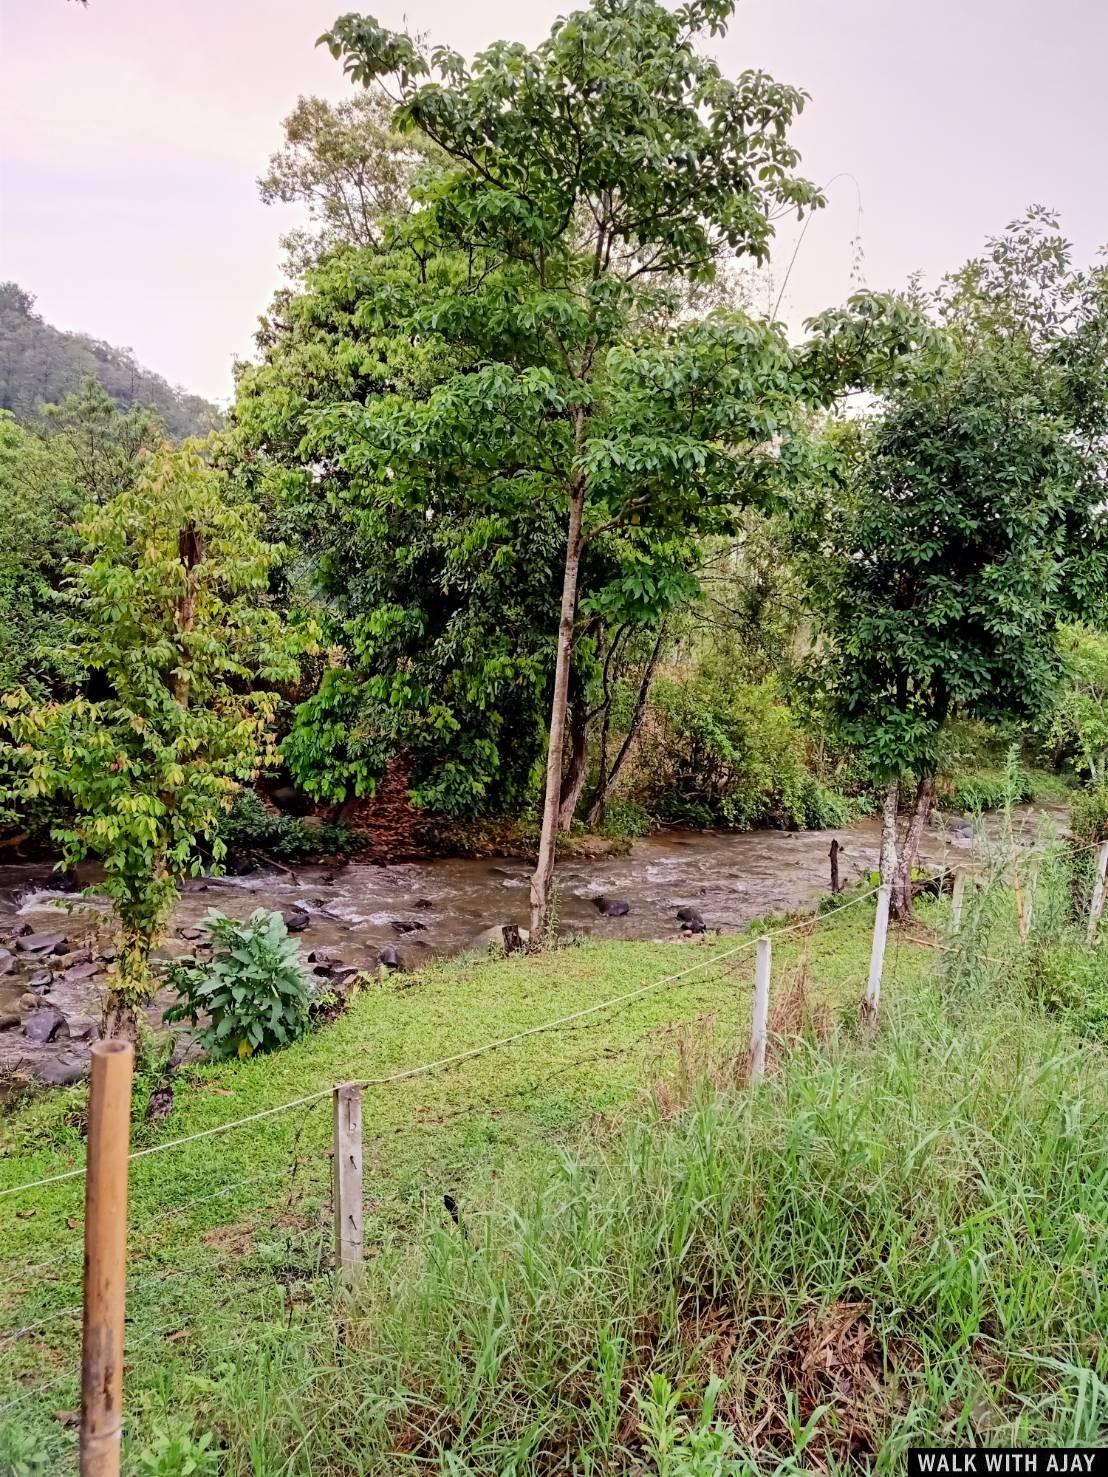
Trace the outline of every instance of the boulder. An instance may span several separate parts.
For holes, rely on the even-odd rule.
[[[70,1039],[76,1041],[86,1041],[91,1043],[100,1039],[101,1032],[98,1022],[89,1017],[71,1016],[68,1021]]]
[[[421,897],[414,900],[411,906],[416,910],[429,910],[433,908],[434,904],[432,900],[425,897]]]
[[[62,1013],[52,1007],[45,1007],[33,1011],[26,1017],[23,1027],[23,1034],[30,1041],[41,1044],[69,1038],[70,1032],[68,1023]]]
[[[618,899],[608,899],[601,897],[595,900],[597,909],[603,917],[613,918],[627,916],[631,911],[629,902]]]
[[[30,932],[17,938],[15,946],[17,952],[39,955],[63,955],[69,953],[69,941],[62,933],[42,933]]]
[[[269,797],[275,806],[284,813],[299,816],[307,815],[311,808],[311,800],[290,784],[275,786],[269,793]]]
[[[0,976],[6,975],[12,973],[16,963],[14,955],[7,949],[0,947]]]
[[[310,915],[302,909],[293,908],[282,912],[282,918],[289,933],[300,933],[310,926]]]
[[[378,955],[378,963],[391,971],[403,970],[403,961],[397,950],[390,945],[381,949]]]
[[[308,963],[332,966],[337,962],[332,951],[325,948],[316,948],[309,952],[306,957]]]
[[[63,1087],[73,1085],[82,1080],[87,1070],[87,1060],[83,1055],[68,1053],[57,1057],[46,1057],[35,1065],[35,1074],[39,1080],[50,1086]]]
[[[0,1011],[0,1032],[16,1029],[20,1026],[22,1018],[18,1011],[8,1010]]]
[[[422,932],[426,931],[426,925],[420,921],[414,920],[397,920],[393,919],[391,923],[392,929],[399,934],[404,935],[416,932]]]
[[[61,978],[68,984],[77,984],[86,983],[96,978],[100,972],[98,964],[89,961],[66,969]]]
[[[179,936],[183,939],[190,941],[199,941],[207,938],[207,933],[205,929],[195,926],[190,926],[179,929]]]
[[[45,993],[50,991],[54,982],[54,977],[48,969],[37,972],[30,976],[27,982],[30,989]]]
[[[702,915],[694,906],[678,908],[676,916],[686,930],[693,933],[705,933],[706,925]]]

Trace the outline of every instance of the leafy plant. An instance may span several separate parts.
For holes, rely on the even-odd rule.
[[[717,1377],[711,1379],[702,1397],[694,1421],[681,1410],[685,1392],[673,1387],[664,1374],[651,1376],[648,1393],[637,1397],[640,1415],[640,1433],[647,1451],[654,1463],[658,1477],[727,1477],[734,1471],[738,1450],[733,1434],[714,1420],[715,1407],[723,1384]]]
[[[151,991],[149,954],[186,874],[202,871],[201,842],[217,864],[223,857],[218,825],[240,782],[249,781],[265,758],[277,696],[271,687],[296,675],[292,641],[264,597],[273,550],[258,538],[254,510],[225,502],[221,478],[188,446],[151,457],[136,484],[95,511],[82,526],[83,560],[74,567],[74,613],[70,628],[74,660],[92,675],[85,691],[67,702],[36,704],[24,689],[4,696],[0,721],[16,742],[8,752],[22,770],[20,792],[52,803],[55,819],[52,833],[68,866],[96,856],[105,870],[102,884],[119,921],[120,941],[108,1011],[109,1034],[128,1029],[135,1008]]]
[[[168,978],[182,999],[166,1012],[166,1020],[188,1020],[196,1026],[206,1016],[210,1022],[198,1034],[199,1043],[216,1059],[239,1058],[284,1047],[304,1034],[309,1026],[310,989],[300,964],[299,943],[291,938],[280,914],[257,908],[244,923],[213,910],[201,922],[213,941],[213,957],[206,963],[182,961],[171,968]]]
[[[136,1465],[138,1472],[144,1477],[215,1477],[219,1470],[219,1453],[212,1449],[211,1432],[194,1437],[187,1425],[182,1422],[175,1422],[169,1427],[158,1432],[152,1442],[138,1454]]]
[[[277,858],[291,860],[324,855],[346,855],[355,849],[357,843],[349,828],[340,824],[308,824],[304,819],[294,816],[273,814],[266,809],[255,790],[245,787],[235,797],[229,813],[220,824],[220,837],[231,856],[256,849]]]
[[[43,1477],[49,1468],[50,1455],[45,1442],[41,1436],[22,1427],[11,1420],[0,1421],[0,1472],[6,1477]]]

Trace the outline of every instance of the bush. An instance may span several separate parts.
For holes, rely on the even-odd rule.
[[[1071,801],[1071,828],[1075,845],[1090,847],[1108,838],[1108,785],[1092,789],[1083,790],[1075,794]]]
[[[647,777],[643,799],[647,809],[660,820],[743,829],[767,821],[791,827],[842,826],[858,814],[859,804],[827,787],[808,768],[806,735],[772,679],[756,682],[730,682],[706,669],[686,681],[666,680],[656,683],[652,724],[643,740],[640,767]]]
[[[954,779],[951,798],[954,808],[971,814],[1002,809],[1009,804],[1019,804],[1033,796],[1032,782],[1024,769],[1018,765],[1011,769],[984,769],[961,775]]]
[[[198,1034],[198,1040],[214,1059],[241,1058],[286,1046],[307,1032],[311,999],[307,981],[300,965],[298,942],[290,938],[281,915],[257,908],[245,924],[214,911],[202,921],[214,943],[211,962],[181,961],[170,969],[168,978],[182,999],[165,1013],[166,1021],[187,1020],[196,1026],[205,1015],[210,1021]]]
[[[323,855],[347,855],[355,849],[356,842],[348,827],[339,825],[308,823],[305,819],[270,813],[254,790],[242,789],[236,797],[231,810],[221,825],[220,834],[231,855],[241,856],[256,851],[284,860],[298,860]]]

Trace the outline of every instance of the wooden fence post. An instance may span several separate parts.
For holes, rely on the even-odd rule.
[[[1106,877],[1108,873],[1108,841],[1099,844],[1097,855],[1097,877],[1091,902],[1088,929],[1088,942],[1092,943],[1096,935],[1105,900]]]
[[[80,1461],[80,1477],[119,1477],[121,1460],[128,1177],[131,1091],[134,1052],[131,1043],[112,1038],[92,1045],[89,1096],[84,1238],[84,1297],[82,1339]]]
[[[334,1183],[335,1265],[342,1283],[349,1285],[357,1278],[363,1263],[363,1160],[361,1087],[356,1082],[335,1086],[333,1093],[334,1117]]]
[[[951,924],[952,934],[960,933],[966,883],[966,872],[964,868],[956,868],[954,875],[952,893],[952,907]]]
[[[751,1082],[759,1082],[764,1074],[767,1041],[771,963],[771,942],[768,937],[758,938],[756,950],[755,986],[751,1041]]]
[[[863,1017],[871,1027],[876,1025],[879,1008],[884,957],[888,927],[891,890],[889,884],[882,884],[878,890],[868,983],[863,1008]]]

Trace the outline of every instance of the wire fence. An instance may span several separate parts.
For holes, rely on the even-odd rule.
[[[223,1334],[199,1323],[214,1281],[223,1277],[239,1297],[244,1283],[269,1316],[279,1307],[290,1319],[299,1304],[297,1290],[335,1281],[330,1224],[335,1207],[334,1151],[326,1149],[318,1134],[304,1141],[306,1127],[335,1089],[329,1086],[203,1129],[133,1150],[128,1157],[133,1172],[126,1343],[129,1372],[155,1344],[164,1352],[177,1347],[206,1363],[218,1356]],[[16,1315],[10,1327],[0,1326],[0,1393],[5,1381],[13,1393],[0,1400],[0,1429],[17,1409],[22,1420],[31,1401],[60,1432],[73,1424],[70,1398],[78,1389],[81,1303],[72,1297],[81,1280],[80,1248],[75,1246],[23,1268],[0,1296],[0,1319],[10,1308]],[[875,885],[819,912],[743,938],[682,968],[592,1003],[470,1047],[383,1074],[353,1079],[354,1086],[373,1093],[444,1075],[468,1063],[539,1038],[592,1025],[648,997],[697,983],[709,998],[723,984],[735,1008],[735,973],[766,938],[772,943],[801,934],[809,941],[842,913],[877,899],[878,912],[888,908],[888,889]],[[150,1196],[142,1174],[153,1159],[297,1114],[301,1114],[279,1166],[243,1176],[228,1162],[228,1182],[183,1198],[163,1176]],[[85,1178],[86,1164],[0,1188],[0,1201],[41,1199],[59,1185]],[[440,1113],[431,1122],[432,1129],[474,1112],[468,1101],[451,1115]],[[226,1219],[245,1199],[251,1220],[240,1230]],[[515,1090],[503,1082],[500,1100],[536,1092],[539,1084],[523,1083]],[[901,966],[901,937],[897,932],[888,982],[895,985]],[[652,1022],[625,1050],[678,1021]],[[388,1157],[371,1118],[367,1139],[377,1156]],[[917,885],[943,885],[952,875],[946,865]],[[379,1212],[383,1196],[365,1195],[359,1185],[359,1217],[366,1202]],[[432,1208],[424,1202],[423,1219],[444,1214],[441,1195]],[[583,1057],[569,1053],[564,1070],[579,1068]],[[541,1081],[549,1083],[555,1064],[545,1059]],[[77,1220],[66,1218],[67,1229],[79,1234]],[[905,936],[904,944],[929,942]],[[189,1244],[193,1259],[182,1265]],[[33,1313],[18,1316],[30,1302]],[[417,1108],[411,1124],[421,1126]]]

